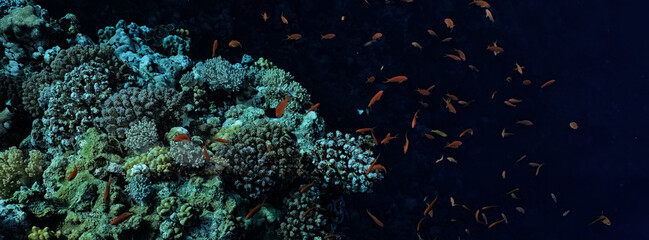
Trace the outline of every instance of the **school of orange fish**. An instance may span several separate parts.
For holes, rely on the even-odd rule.
[[[509,220],[500,206],[492,205],[473,207],[458,203],[452,196],[448,200],[449,206],[437,205],[439,194],[428,204],[428,197],[423,199],[423,217],[417,216],[418,221],[413,224],[413,230],[416,230],[418,238],[423,239],[419,233],[426,219],[432,219],[436,208],[446,207],[455,208],[461,208],[473,215],[473,219],[468,219],[478,223],[489,229],[495,228],[501,224],[508,224]],[[446,150],[466,148],[460,139],[477,134],[472,128],[467,128],[455,137],[442,130],[434,129],[415,136],[422,136],[429,141],[438,141],[443,138],[446,143],[440,151],[444,153],[431,164],[441,164],[444,160],[454,164],[461,163]],[[451,18],[444,18],[441,22],[439,31],[444,33],[444,39],[433,28],[425,30],[429,36],[438,39],[440,44],[447,44],[453,40],[453,34],[456,24]],[[448,92],[438,94],[450,114],[459,114],[454,104],[467,108],[474,102],[479,100],[463,100],[453,94]],[[525,79],[524,66],[514,61],[512,75],[505,78],[512,88],[523,86],[531,86],[533,82],[529,79]],[[459,49],[449,47],[448,52],[441,57],[466,65],[469,70],[478,73],[479,69],[474,65],[467,63],[467,56],[465,52]],[[389,132],[380,140],[376,138],[376,127],[357,128],[356,133],[363,134],[371,134],[376,146],[389,144],[400,137],[398,133],[394,134]],[[484,10],[485,24],[495,23],[495,19],[491,11],[491,6],[488,2],[480,0],[473,0],[468,4]],[[408,129],[415,129],[418,123],[419,114],[430,105],[423,99],[419,99],[420,108],[414,113]],[[435,98],[433,90],[437,85],[432,84],[425,88],[412,89],[420,97],[429,99]],[[371,110],[372,106],[379,105],[384,94],[390,94],[389,85],[387,90],[380,90],[370,98],[367,108]],[[495,59],[506,50],[498,45],[496,40],[491,45],[487,45],[485,51],[492,52]],[[368,47],[380,41],[385,37],[382,32],[371,33],[370,39],[361,46]],[[524,102],[522,99],[504,96],[503,104],[508,107],[515,108]],[[403,83],[409,79],[405,74],[386,78],[383,84]],[[287,97],[275,107],[275,117],[281,117],[291,97]],[[387,173],[386,167],[377,163],[380,153],[364,174],[374,171],[383,171]],[[589,225],[599,223],[610,226],[611,220],[601,212]],[[369,209],[365,209],[368,216],[379,228],[386,225]],[[529,161],[528,165],[533,168],[534,176],[539,176],[544,163],[540,163]],[[410,141],[407,129],[403,136],[403,155],[408,153]],[[266,199],[249,211],[244,219],[248,219],[258,212],[265,203]],[[124,213],[113,220],[110,224],[117,224],[130,217],[134,213]],[[518,125],[530,127],[534,125],[533,120],[524,119],[513,122]],[[293,33],[286,36],[285,40],[296,41],[302,39],[302,33]],[[520,199],[517,194],[520,188],[515,188],[505,194],[515,200]],[[320,35],[320,40],[330,40],[336,37],[336,33],[324,33]],[[516,136],[514,132],[508,132],[506,127],[500,131],[500,138]],[[234,39],[229,41],[227,45],[232,48],[242,47],[242,43]],[[542,89],[550,86],[556,81],[552,79],[544,81],[538,86]],[[493,102],[497,97],[498,90],[495,90],[484,98]],[[176,137],[173,141],[189,141],[189,136],[182,134]],[[217,54],[218,41],[214,40],[212,48],[212,58]],[[412,41],[410,45],[415,48],[420,49],[425,48],[418,41]],[[366,83],[375,84],[377,77],[373,75],[365,79]],[[343,235],[333,233],[322,237],[323,239],[343,237]],[[312,182],[301,187],[300,192],[306,192],[314,183]],[[512,163],[517,164],[527,159],[527,155],[522,155]],[[271,17],[264,11],[260,16],[265,23]],[[520,214],[525,214],[525,210],[522,206],[518,206],[513,209]],[[567,125],[573,130],[578,130],[578,124],[573,121]],[[317,110],[321,103],[315,103],[306,113]],[[284,25],[290,22],[281,12],[280,19]],[[503,170],[499,175],[503,180],[507,180],[507,170]],[[554,193],[550,193],[550,198],[555,204],[559,201]],[[72,180],[76,175],[76,167],[67,179]],[[467,221],[453,218],[447,220],[452,223]],[[303,213],[302,218],[317,208],[313,207]],[[565,218],[571,211],[566,209],[561,215]],[[400,0],[405,3],[416,4],[413,0]],[[226,139],[213,139],[218,142],[227,143]],[[109,193],[107,186],[104,201]],[[470,230],[465,228],[466,235],[470,234]],[[364,0],[365,4],[370,5],[369,0]],[[520,80],[520,84],[516,86],[514,82]],[[205,157],[209,159],[209,155],[205,150]],[[346,16],[341,16],[340,20],[344,21]],[[381,66],[380,71],[383,72],[385,66]],[[416,133],[410,133],[411,138]]]

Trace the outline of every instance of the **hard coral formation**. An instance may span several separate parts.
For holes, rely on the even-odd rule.
[[[29,153],[29,159],[24,158],[23,153],[21,150],[15,147],[11,147],[11,148],[0,153],[0,197],[10,197],[21,185],[25,185],[29,186],[35,180],[40,177],[43,171],[44,161],[44,155],[38,151],[34,150]]]

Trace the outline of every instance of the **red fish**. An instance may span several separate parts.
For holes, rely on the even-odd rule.
[[[375,81],[375,77],[373,76],[371,76],[367,78],[366,81],[368,83],[373,83]]]
[[[110,195],[110,185],[112,180],[110,176],[109,175],[109,179],[106,185],[105,192],[103,199],[103,202],[106,203]]]
[[[369,131],[374,131],[372,130],[376,127],[371,127],[373,128],[361,128],[356,130],[357,133],[361,133]]]
[[[300,193],[304,193],[305,192],[313,186],[314,182],[310,182],[312,183],[307,184],[300,189]]]
[[[372,40],[377,40],[381,38],[382,38],[383,34],[379,32],[378,32],[374,34],[373,33]]]
[[[411,123],[411,128],[414,128],[416,124],[416,119],[418,118],[418,114],[420,110],[417,110],[416,113],[415,113]]]
[[[455,26],[453,20],[449,18],[445,18],[444,21],[445,24],[447,28],[451,29],[449,30],[451,31],[453,30]]]
[[[383,94],[383,90],[380,90],[380,91],[376,93],[370,101],[368,105],[368,107],[370,107],[381,98]]]
[[[269,18],[266,12],[263,12],[262,14],[262,18],[264,21],[265,23]]]
[[[287,18],[284,17],[283,12],[282,12],[280,17],[282,22],[285,24],[288,24],[289,23],[287,19]]]
[[[333,33],[327,33],[329,34],[321,35],[321,39],[333,39],[336,35]]]
[[[367,209],[366,210],[367,213],[377,225],[381,227],[384,227],[384,224],[375,216]]]
[[[212,57],[216,56],[215,55],[215,52],[217,48],[218,44],[218,40],[214,40],[212,48]]]
[[[228,46],[233,48],[236,47],[240,47],[242,46],[240,42],[237,40],[231,40],[228,44]]]
[[[217,138],[213,138],[214,141],[222,143],[229,143],[229,140]]]
[[[209,163],[210,159],[210,156],[207,150],[206,149],[207,141],[203,147],[203,155]]]
[[[179,134],[172,140],[175,142],[182,141],[186,141],[191,142],[191,141],[190,137],[186,134]]]
[[[388,83],[392,82],[401,83],[409,79],[405,76],[395,76],[391,78],[390,78],[385,81],[384,82],[384,83]]]
[[[376,164],[372,166],[372,170],[378,170],[376,171],[382,170],[386,173],[387,173],[387,169],[382,165],[380,164]]]
[[[69,175],[67,179],[68,181],[72,181],[76,176],[78,172],[77,166],[75,165],[73,170]]]
[[[366,170],[365,175],[369,174],[375,165],[377,161],[380,156],[380,153],[371,164],[369,168]]]
[[[446,148],[452,148],[456,149],[460,147],[462,144],[462,142],[458,140],[454,141],[450,143],[447,143],[445,147]]]
[[[317,103],[314,105],[309,109],[308,110],[305,114],[305,115],[309,113],[310,112],[315,110],[319,107],[320,103]]]
[[[312,211],[316,209],[321,209],[321,208],[317,206],[313,206],[315,207],[312,207],[306,210],[301,216],[303,218],[309,213]]]
[[[264,198],[262,202],[263,203],[261,203],[253,208],[249,212],[246,216],[245,219],[247,220],[256,214],[261,208],[265,203],[266,198]]]
[[[294,34],[287,35],[286,41],[287,40],[298,40],[302,38],[302,35],[298,33],[294,33]]]
[[[407,133],[406,132],[405,139],[405,144],[403,148],[404,150],[404,154],[406,154],[408,149],[409,143],[409,141],[407,137]]]
[[[292,98],[288,97],[288,95],[287,95],[284,100],[283,100],[276,106],[275,110],[275,114],[277,118],[281,117],[284,113],[288,103]]]
[[[451,103],[451,100],[449,99],[444,99],[444,101],[446,104],[446,106],[451,113],[455,114],[457,113],[455,108],[454,107]]]
[[[391,136],[390,132],[389,134],[388,132],[386,136],[383,140],[382,139],[380,143],[383,144],[385,144],[389,142],[390,140],[398,138],[398,134],[394,136]]]
[[[112,225],[116,225],[126,220],[131,217],[131,216],[135,214],[131,212],[127,212],[120,215],[113,219],[110,223]]]
[[[554,78],[553,80],[550,80],[541,85],[541,88],[543,88],[555,82]]]

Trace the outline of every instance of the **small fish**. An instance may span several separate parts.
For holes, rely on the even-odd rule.
[[[372,131],[376,128],[374,127],[370,128],[361,128],[356,130],[356,133],[361,133],[365,132]]]
[[[504,221],[504,219],[503,219],[496,221],[492,223],[488,226],[489,229],[493,227],[494,227],[500,223]]]
[[[366,81],[368,83],[373,83],[375,80],[376,79],[375,76],[371,76],[367,78]]]
[[[427,32],[429,35],[439,38],[438,34],[433,30],[432,29],[428,29]]]
[[[317,206],[313,206],[315,207],[312,207],[306,210],[301,216],[301,218],[303,218],[309,213],[314,210],[319,209],[323,209]]]
[[[445,24],[447,28],[451,29],[449,30],[452,31],[454,29],[455,25],[453,20],[449,18],[445,18],[444,21]]]
[[[420,104],[421,105],[425,108],[427,108],[429,104],[425,102],[424,103],[421,99],[418,101]]]
[[[275,115],[277,118],[281,117],[284,113],[289,101],[293,98],[288,97],[288,95],[286,95],[285,99],[280,102],[276,107],[275,110]]]
[[[544,164],[539,164],[539,166],[537,166],[535,174],[535,176],[538,176],[541,168]]]
[[[517,104],[521,103],[523,100],[514,98],[509,98],[511,99],[506,100],[512,103]]]
[[[506,133],[506,129],[504,127],[503,130],[501,132],[501,137],[504,138],[508,136],[511,136],[515,134],[507,132]]]
[[[375,41],[380,39],[381,37],[382,39],[383,34],[379,32],[375,32],[377,33],[374,33],[371,39]]]
[[[480,72],[478,68],[475,66],[471,64],[469,64],[468,67],[469,69],[475,72]]]
[[[474,4],[479,7],[484,8],[489,8],[490,6],[488,2],[481,0],[473,0],[473,1],[469,3],[469,5]]]
[[[398,134],[394,136],[391,136],[391,133],[387,133],[386,137],[384,137],[383,141],[382,139],[380,143],[383,144],[387,144],[390,140],[398,138]]]
[[[420,50],[424,48],[417,42],[413,41],[412,43],[411,41],[411,45],[416,48],[420,49]]]
[[[386,83],[393,83],[391,82],[401,83],[409,79],[407,78],[409,77],[403,76],[395,76],[390,78],[383,82]]]
[[[454,158],[452,157],[448,157],[446,158],[449,162],[454,163],[456,163],[457,165],[458,161]]]
[[[563,215],[561,216],[566,217],[570,212],[570,210],[567,210],[561,214]]]
[[[462,60],[459,56],[452,54],[445,54],[445,57],[451,58],[453,60],[458,61],[462,61]]]
[[[125,212],[127,213],[123,213],[115,218],[109,223],[112,225],[116,225],[126,220],[131,217],[131,216],[135,214],[131,212]]]
[[[308,110],[305,114],[305,115],[309,113],[310,112],[315,110],[319,107],[320,103],[317,103],[310,108]]]
[[[418,222],[417,227],[417,232],[421,231],[420,230],[421,223],[423,222],[424,218],[423,216]]]
[[[487,205],[489,206],[484,206],[480,209],[483,211],[488,209],[500,207],[496,205]]]
[[[526,126],[532,126],[533,124],[533,122],[529,120],[520,120],[515,123]]]
[[[462,132],[461,132],[459,136],[460,138],[467,134],[474,135],[474,131],[470,128],[466,129]]]
[[[370,165],[368,169],[366,170],[365,175],[368,175],[371,171],[375,165],[380,155],[380,153]]]
[[[72,181],[77,175],[78,171],[77,166],[75,165],[73,170],[69,175],[67,179],[68,181]]]
[[[407,152],[409,144],[409,140],[407,136],[407,132],[405,135],[405,143],[403,148],[404,152],[404,156]]]
[[[341,21],[345,21],[346,17],[345,15],[342,15],[340,19]]]
[[[505,180],[506,180],[506,170],[503,170],[501,174],[502,179]]]
[[[376,136],[375,138],[375,135],[373,131],[369,132],[371,133],[372,138],[375,145],[375,146],[379,144],[378,143]]]
[[[602,214],[596,219],[587,225],[589,225],[589,226],[593,224],[598,222],[602,222],[604,224],[608,226],[611,226],[611,222],[609,218],[603,215],[603,211]]]
[[[175,142],[184,141],[191,142],[191,140],[189,136],[190,135],[184,134],[179,134],[172,140]]]
[[[218,44],[218,40],[214,40],[212,48],[212,57],[216,56],[215,55],[215,53],[217,49]]]
[[[325,39],[329,40],[327,39],[331,39],[335,38],[336,35],[333,33],[329,33],[327,34],[321,35],[321,40]]]
[[[228,46],[233,48],[236,47],[242,47],[241,43],[237,40],[231,40],[228,44]]]
[[[493,45],[491,45],[487,46],[487,50],[493,52],[494,56],[496,56],[501,53],[505,51],[504,50],[503,48],[498,46],[497,43],[497,41],[492,42]]]
[[[490,10],[489,9],[485,9],[485,17],[489,19],[490,21],[490,22],[494,23],[495,21],[495,20]]]
[[[262,15],[262,19],[263,19],[265,23],[269,18],[266,12],[264,12],[260,15]]]
[[[515,61],[515,66],[517,66],[513,69],[516,71],[520,74],[522,75],[523,73],[523,69],[524,69],[526,68],[520,65],[516,62]]]
[[[386,173],[387,173],[387,169],[381,164],[375,164],[372,166],[372,170],[376,170],[379,171],[381,170],[385,172]]]
[[[504,104],[510,107],[515,107],[518,106],[513,103],[507,100],[506,101],[505,99]]]
[[[517,207],[515,208],[519,213],[524,214],[525,214],[525,212],[524,208],[520,207]]]
[[[261,201],[263,202],[259,204],[249,211],[245,218],[247,220],[256,214],[261,208],[261,207],[265,205],[265,202],[266,198],[265,198]]]
[[[323,236],[323,239],[326,239],[331,238],[344,236],[345,235],[337,234],[330,234]]]
[[[572,130],[577,130],[579,126],[578,125],[577,123],[573,121],[574,122],[570,122],[569,124],[570,128],[574,129]]]
[[[453,50],[457,53],[459,57],[462,61],[466,61],[466,57],[465,53],[461,50],[457,49],[454,48]]]
[[[528,86],[532,84],[532,81],[528,79],[522,81],[522,85]]]
[[[522,155],[518,160],[517,159],[515,163],[517,163],[523,160],[528,156],[526,155]]]
[[[555,82],[555,80],[553,79],[551,80],[550,80],[546,82],[541,85],[541,88],[543,88],[550,85],[551,84]]]
[[[452,94],[448,93],[447,93],[444,95],[448,97],[453,101],[458,101],[459,99],[458,97]]]
[[[494,99],[496,94],[498,91],[497,90],[495,91],[491,94],[491,99]]]
[[[481,224],[486,224],[482,222],[481,222],[479,218],[480,216],[480,209],[477,209],[474,215],[474,219],[477,220],[475,221]]]
[[[501,213],[501,217],[502,217],[506,225],[507,223],[508,225],[508,220],[507,216],[503,213]]]
[[[302,38],[302,35],[298,33],[292,33],[294,34],[287,35],[287,36],[286,40],[298,40]]]
[[[103,201],[105,204],[108,200],[110,195],[110,187],[112,180],[111,176],[109,176],[109,179],[106,185],[105,191],[103,199]]]
[[[462,142],[458,140],[454,141],[450,143],[447,143],[445,147],[446,148],[452,148],[456,149],[460,147],[462,144]]]
[[[448,135],[444,132],[440,130],[432,129],[434,130],[429,131],[436,134],[442,137],[447,137]]]
[[[436,164],[444,160],[444,156],[442,154],[441,157],[435,161]]]
[[[432,218],[432,214],[428,213],[432,211],[432,208],[434,204],[437,200],[439,195],[438,194],[430,204],[427,204],[426,202],[427,207],[424,211],[423,215],[425,215],[430,214]],[[424,202],[425,204],[425,200],[424,198]]]
[[[540,166],[540,164],[535,162],[529,162],[528,165],[532,167],[536,167]]]
[[[430,91],[425,89],[418,89],[420,88],[416,89],[415,91],[424,96],[426,96],[430,95]]]
[[[303,193],[307,191],[313,186],[315,182],[312,181],[311,183],[307,184],[304,186],[300,188],[300,193]]]
[[[411,123],[411,128],[414,128],[416,124],[416,119],[418,118],[418,114],[420,110],[417,110],[414,115]]]
[[[371,106],[381,98],[383,94],[383,90],[381,90],[375,94],[370,101],[368,105],[369,108],[371,108]]]
[[[447,37],[443,39],[439,42],[445,43],[449,42],[454,38],[450,37]]]
[[[511,76],[507,76],[506,79],[507,82],[510,83],[512,82],[513,78]]]
[[[555,194],[554,193],[550,193],[550,195],[556,205],[557,202],[557,198]]]
[[[424,133],[424,134],[427,139],[433,140],[436,138],[432,135],[427,133]]]
[[[451,105],[451,100],[449,99],[443,99],[449,112],[454,113],[452,114],[457,114],[456,110],[452,104]]]
[[[208,162],[210,161],[210,156],[206,148],[207,144],[207,141],[203,147],[203,155]]]
[[[229,143],[229,140],[225,139],[218,138],[214,138],[212,139],[216,142],[223,143]]]
[[[282,23],[287,24],[289,23],[286,17],[284,17],[283,12],[282,12],[280,16]]]
[[[367,213],[375,223],[380,227],[384,227],[384,224],[375,216],[367,209],[366,210]]]
[[[507,195],[514,193],[520,190],[519,188],[514,188],[514,189],[508,192]]]

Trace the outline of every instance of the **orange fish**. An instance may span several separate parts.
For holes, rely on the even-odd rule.
[[[496,56],[501,53],[505,51],[504,50],[502,47],[497,46],[497,41],[495,41],[494,40],[493,45],[487,46],[487,50],[493,52],[494,56]]]
[[[447,28],[448,28],[452,31],[453,30],[455,26],[453,20],[449,18],[445,18],[444,21],[445,24]]]
[[[215,55],[215,52],[217,48],[218,44],[218,40],[214,40],[212,48],[212,57],[216,56]]]
[[[424,96],[426,96],[430,95],[430,92],[428,90],[424,89],[416,89],[415,91]]]
[[[538,176],[541,168],[544,164],[539,164],[536,169],[535,176]]]
[[[447,93],[444,95],[450,98],[450,99],[454,101],[458,101],[459,99],[457,96],[449,93]]]
[[[429,35],[434,36],[439,38],[438,34],[433,30],[432,29],[428,29],[427,32]]]
[[[386,83],[390,83],[392,82],[401,83],[409,79],[405,76],[395,76],[390,78],[383,82]]]
[[[366,169],[365,175],[369,174],[374,167],[376,163],[380,156],[380,153],[370,165],[367,170]]]
[[[294,33],[294,34],[287,35],[286,41],[287,40],[297,40],[301,39],[302,35],[298,33]]]
[[[321,35],[321,40],[324,39],[333,39],[336,35],[333,33],[327,33],[329,34]]]
[[[427,133],[424,133],[424,134],[427,139],[433,140],[436,138],[432,135]]]
[[[210,156],[207,150],[206,149],[207,141],[203,147],[203,156],[207,159],[208,163],[210,160]]]
[[[489,229],[495,226],[504,221],[504,219],[503,219],[496,221],[492,223],[488,226]]]
[[[424,204],[425,202],[427,206],[427,207],[424,212],[423,214],[426,215],[426,214],[430,214],[432,218],[432,214],[429,212],[432,212],[432,208],[434,204],[437,200],[439,195],[438,194],[430,204],[426,203],[424,199]]]
[[[264,21],[265,23],[269,18],[266,12],[263,12],[262,14],[262,18]]]
[[[370,101],[368,105],[368,107],[372,108],[370,107],[381,98],[383,94],[383,90],[380,90],[380,91],[376,93]]]
[[[446,148],[452,148],[456,149],[460,147],[462,144],[462,142],[458,140],[454,141],[450,143],[447,143],[445,147]]]
[[[371,76],[367,78],[366,82],[369,83],[373,83],[374,82],[376,78],[373,76]]]
[[[231,40],[228,44],[228,46],[233,48],[236,47],[240,47],[242,46],[240,42],[237,40]]]
[[[506,100],[512,103],[517,104],[521,103],[523,100],[514,98],[509,98],[511,99]]]
[[[336,237],[340,237],[344,235],[338,234],[328,234],[330,235],[326,235],[322,238],[325,239]]]
[[[404,156],[406,154],[408,149],[409,143],[409,141],[407,137],[407,132],[405,135],[405,143],[403,148],[404,152]]]
[[[284,17],[283,12],[282,12],[280,17],[282,22],[282,23],[287,24],[289,23],[287,19],[287,18]]]
[[[382,139],[380,143],[383,144],[387,144],[390,140],[398,138],[398,134],[394,136],[391,136],[390,132],[389,134],[388,132],[386,136],[383,140]]]
[[[370,128],[361,128],[356,130],[357,133],[361,133],[369,131],[374,131],[372,130],[376,128],[374,127]]]
[[[190,137],[186,134],[179,134],[172,140],[175,142],[182,141],[186,141],[191,142]]]
[[[464,107],[468,107],[471,103],[475,101],[476,100],[467,101],[469,102],[462,100],[458,100],[457,102]]]
[[[312,183],[307,184],[300,189],[300,193],[304,193],[305,192],[309,189],[314,185],[314,182],[310,182]]]
[[[384,227],[384,224],[375,216],[367,209],[366,210],[367,213],[376,224],[381,227]]]
[[[382,170],[386,173],[387,173],[387,169],[382,165],[380,164],[376,164],[372,166],[372,170]]]
[[[229,141],[225,139],[215,138],[213,138],[214,141],[222,143],[229,143]]]
[[[411,41],[411,45],[416,48],[420,49],[424,49],[423,48],[418,42],[413,41],[412,43]]]
[[[511,102],[506,100],[505,102],[504,100],[504,104],[511,107],[516,107],[516,105]]]
[[[374,33],[372,37],[372,40],[377,40],[381,38],[382,38],[383,34],[379,32],[375,33]]]
[[[310,112],[315,110],[319,107],[320,103],[317,103],[310,108],[308,110],[305,114],[305,115],[309,113]]]
[[[515,163],[517,163],[523,160],[528,156],[526,155],[524,155],[520,157]]]
[[[449,111],[450,112],[454,114],[456,114],[456,110],[452,104],[451,105],[451,100],[445,98],[444,101],[446,105],[446,109],[447,107]]]
[[[73,170],[69,175],[67,179],[68,181],[72,181],[76,176],[78,172],[77,166],[75,165]]]
[[[550,80],[541,85],[541,88],[543,88],[555,82],[555,80],[553,79],[551,80]]]
[[[514,135],[515,134],[511,133],[506,132],[506,131],[505,127],[501,132],[501,137],[504,138],[508,136]]]
[[[469,129],[466,129],[462,132],[461,133],[459,136],[460,137],[462,137],[467,134],[473,135],[474,133],[474,132],[471,128],[467,128]]]
[[[301,218],[304,218],[307,214],[316,209],[321,209],[321,208],[317,206],[313,206],[315,207],[312,207],[306,210],[301,216]]]
[[[411,123],[411,128],[414,128],[416,124],[416,119],[418,118],[418,114],[420,110],[417,110],[416,113],[415,113]]]
[[[288,97],[288,95],[287,94],[284,100],[283,100],[276,106],[275,110],[275,114],[277,118],[281,117],[284,113],[288,103],[292,98]]]
[[[577,130],[579,126],[578,125],[577,123],[573,121],[574,122],[570,122],[569,124],[570,128],[574,129],[572,130]]]
[[[498,91],[497,90],[495,91],[491,94],[491,99],[494,99],[496,94]]]
[[[460,61],[462,60],[459,56],[451,54],[445,54],[445,58],[446,57],[452,58],[451,59],[456,61]]]
[[[533,124],[533,122],[529,120],[520,120],[515,123],[526,126],[532,126]]]
[[[417,227],[417,232],[421,231],[420,230],[421,223],[423,222],[424,218],[423,216],[418,222]]]
[[[454,51],[458,54],[459,58],[463,61],[466,61],[466,57],[465,53],[461,50],[457,49],[454,48]]]
[[[524,80],[523,79],[522,84],[528,86],[529,84],[530,86],[532,82],[531,81],[531,80]]]
[[[245,219],[247,220],[256,214],[261,208],[265,203],[266,198],[264,198],[262,202],[263,203],[261,203],[253,208],[249,212],[246,216]]]
[[[103,199],[103,202],[106,203],[110,195],[110,187],[112,180],[112,179],[109,175],[109,179],[106,185],[105,192]]]
[[[596,219],[587,225],[589,225],[589,226],[593,224],[598,222],[602,222],[604,224],[608,226],[611,226],[611,222],[609,218],[603,215],[603,211],[602,214]]]
[[[490,22],[494,23],[495,21],[495,20],[490,10],[489,9],[485,9],[485,17],[487,17],[490,21]]]
[[[372,138],[375,145],[375,146],[378,145],[378,142],[373,131],[369,132],[371,133]]]
[[[513,69],[516,71],[520,74],[522,75],[523,73],[523,69],[525,69],[525,67],[520,65],[516,62],[515,61],[515,66],[517,66]]]
[[[489,8],[490,6],[488,2],[481,0],[473,0],[473,1],[469,3],[469,5],[471,4],[475,4],[475,5],[480,7],[483,8]]]
[[[450,42],[453,38],[451,37],[447,37],[443,39],[442,38],[441,42],[444,43]]]
[[[131,217],[131,216],[135,214],[131,212],[127,212],[120,215],[113,219],[110,223],[112,225],[116,225],[126,220]]]

